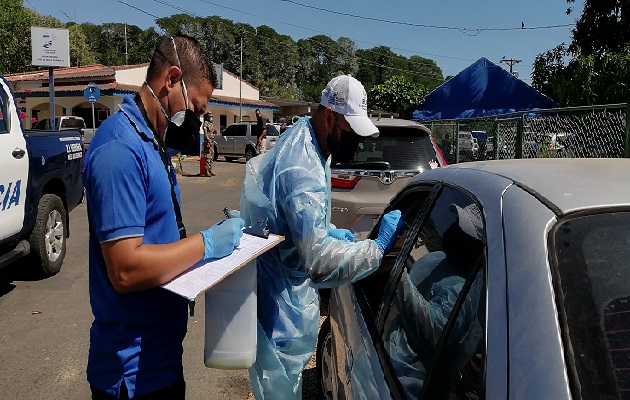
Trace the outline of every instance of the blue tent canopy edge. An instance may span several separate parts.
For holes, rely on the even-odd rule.
[[[422,104],[410,106],[407,110],[406,118],[416,120],[432,120],[455,119],[483,117],[522,111],[556,108],[561,106],[551,99],[517,78],[501,67],[483,57],[437,88],[428,95]]]

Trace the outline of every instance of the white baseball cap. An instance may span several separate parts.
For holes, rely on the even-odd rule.
[[[367,95],[363,85],[354,77],[347,75],[341,75],[334,78],[330,81],[322,92],[320,104],[326,107],[330,107],[333,111],[343,115],[355,133],[364,137],[371,136],[376,138],[379,134],[378,128],[373,124],[367,114]]]

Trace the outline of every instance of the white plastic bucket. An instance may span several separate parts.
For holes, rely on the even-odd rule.
[[[205,292],[205,336],[204,359],[205,365],[210,368],[231,369],[246,369],[251,367],[256,359],[257,331],[257,308],[256,289],[257,285],[256,270],[256,263],[255,259]]]

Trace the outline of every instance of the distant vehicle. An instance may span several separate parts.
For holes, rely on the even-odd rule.
[[[481,160],[491,158],[493,157],[494,147],[493,142],[492,142],[494,138],[488,135],[486,131],[477,131],[473,130],[471,133],[473,137],[476,141],[478,145],[477,158]]]
[[[378,119],[373,117],[372,121],[381,132],[378,138],[362,138],[352,162],[347,164],[340,164],[333,161],[331,168],[332,185],[331,204],[331,222],[340,228],[345,228],[355,233],[358,239],[365,238],[386,205],[396,193],[415,175],[447,164],[428,127],[413,121],[387,118]]]
[[[513,399],[559,400],[582,399],[628,399],[630,350],[630,190],[628,183],[629,159],[540,159],[488,161],[453,165],[419,174],[382,211],[401,210],[406,224],[391,253],[385,256],[377,271],[362,280],[331,289],[328,318],[322,323],[317,344],[316,370],[325,399],[417,399],[428,400]],[[368,237],[377,238],[382,215]]]
[[[475,160],[479,149],[478,143],[477,145],[471,132],[458,132],[458,143],[460,156],[464,157],[459,161],[468,161]]]
[[[22,130],[17,107],[8,83],[0,75],[0,269],[27,255],[32,258],[33,265],[37,265],[43,274],[52,275],[60,271],[66,252],[66,240],[69,235],[68,223],[69,219],[68,215],[83,199],[83,185],[82,181],[83,163],[83,148],[81,135],[79,129],[66,129],[58,131],[36,130]]]
[[[59,116],[55,118],[55,130],[59,131],[64,130],[79,130],[83,138],[84,146],[87,150],[95,132],[93,128],[86,128],[86,124],[83,118],[78,116]],[[45,118],[37,122],[37,123],[33,128],[33,130],[50,130],[50,118]]]
[[[214,159],[216,160],[219,156],[223,156],[228,162],[244,156],[247,161],[259,154],[256,150],[257,137],[255,133],[256,126],[256,122],[240,122],[227,126],[225,130],[221,133],[217,133],[214,138],[215,146]],[[279,137],[279,133],[273,125],[268,123],[266,136],[263,145],[263,153],[274,147]]]

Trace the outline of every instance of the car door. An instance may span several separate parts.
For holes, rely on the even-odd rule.
[[[234,151],[234,134],[237,128],[234,124],[226,128],[220,135],[215,135],[215,143],[217,147],[218,154],[232,154]]]
[[[480,206],[468,195],[454,188],[438,185],[410,188],[395,198],[387,209],[400,209],[405,216],[406,226],[392,252],[385,257],[378,271],[362,281],[334,290],[331,299],[331,314],[335,353],[345,357],[336,360],[338,383],[344,389],[338,391],[338,398],[369,398],[375,395],[369,391],[377,391],[380,398],[419,398],[424,382],[434,370],[444,371],[440,384],[426,386],[438,398],[444,398],[446,391],[472,393],[480,390],[479,375],[470,376],[464,385],[455,379],[473,358],[483,366],[484,309],[485,289],[485,268],[484,237],[475,247],[477,254],[469,254],[471,260],[466,265],[446,263],[446,253],[452,254],[460,248],[452,233],[445,235],[458,219],[457,209],[473,208],[480,212]],[[444,359],[453,360],[445,365],[435,364],[443,347],[449,352]],[[354,340],[355,330],[369,332],[369,340]],[[427,295],[436,292],[435,298]],[[381,394],[384,387],[387,395]],[[372,234],[378,231],[378,224]]]
[[[23,225],[25,212],[25,199],[28,181],[29,161],[26,139],[23,134],[15,103],[12,99],[7,83],[3,78],[0,82],[0,222],[0,240],[10,237],[21,231]]]
[[[236,128],[233,135],[233,141],[234,145],[233,154],[240,156],[244,156],[246,144],[247,142],[248,124],[238,124],[234,126]]]

